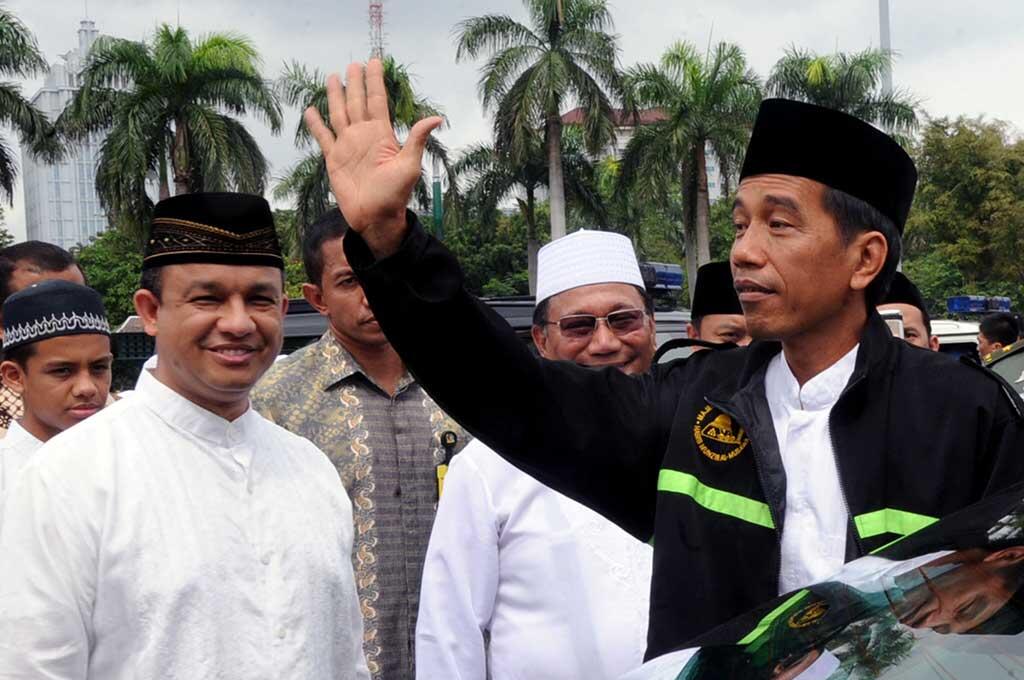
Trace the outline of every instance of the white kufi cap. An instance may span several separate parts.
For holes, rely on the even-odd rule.
[[[582,286],[604,283],[622,283],[636,286],[643,290],[645,286],[632,244],[628,237],[614,232],[580,230],[543,246],[538,254],[536,303],[540,302],[565,291]]]

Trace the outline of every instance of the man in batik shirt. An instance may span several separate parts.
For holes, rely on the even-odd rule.
[[[355,533],[353,560],[365,628],[364,652],[373,678],[410,679],[414,678],[414,641],[422,569],[439,493],[437,468],[466,443],[467,435],[429,397],[410,374],[381,331],[343,252],[342,244],[347,227],[339,210],[333,209],[308,229],[303,245],[303,258],[308,282],[303,287],[304,298],[329,320],[329,328],[319,341],[276,363],[253,392],[253,404],[265,417],[313,442],[332,459],[353,502]]]

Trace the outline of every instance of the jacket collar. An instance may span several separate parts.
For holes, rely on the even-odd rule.
[[[849,385],[855,384],[878,368],[890,368],[893,360],[892,344],[895,340],[889,329],[876,310],[871,309],[860,337],[860,349],[857,355],[855,366]],[[756,341],[747,348],[738,380],[732,392],[746,389],[755,379],[762,380],[769,361],[783,349],[779,341]],[[716,398],[727,401],[731,395],[723,392],[718,392]]]
[[[144,399],[146,404],[155,415],[176,430],[192,434],[222,448],[229,448],[254,437],[261,418],[250,406],[246,412],[233,421],[229,421],[197,405],[161,382],[149,371],[144,370],[140,375],[136,392]]]
[[[361,375],[372,384],[377,385],[347,349],[337,339],[329,328],[317,343],[311,355],[314,361],[313,377],[310,382],[315,391],[327,391],[356,375]],[[401,392],[414,381],[410,374],[406,371],[399,383],[397,392]]]

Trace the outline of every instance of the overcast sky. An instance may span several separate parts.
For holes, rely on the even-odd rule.
[[[890,0],[893,48],[900,54],[894,73],[895,84],[922,99],[930,116],[980,115],[1005,120],[1024,130],[1024,1]],[[878,0],[610,0],[623,66],[657,59],[664,48],[677,39],[689,40],[704,48],[710,40],[738,42],[762,78],[789,44],[821,52],[854,51],[878,44]],[[267,77],[276,77],[285,61],[297,60],[325,71],[342,69],[351,60],[362,60],[368,52],[368,1],[347,0],[91,0],[87,11],[101,33],[133,39],[147,39],[161,22],[180,23],[194,33],[237,31],[251,38],[261,52]],[[522,2],[494,0],[384,0],[387,50],[411,68],[418,90],[442,106],[452,126],[441,137],[453,149],[488,138],[489,124],[477,100],[478,62],[455,63],[452,27],[467,16],[498,12],[525,19]],[[76,31],[87,10],[85,0],[9,0],[6,4],[35,34],[44,53],[51,63],[77,44]],[[285,132],[276,138],[256,122],[252,128],[272,164],[273,175],[280,175],[301,153],[292,146],[292,134],[300,113],[287,111]],[[7,224],[17,238],[24,238],[24,215],[19,184],[13,210],[5,206]],[[42,80],[24,82],[25,94],[34,95]]]

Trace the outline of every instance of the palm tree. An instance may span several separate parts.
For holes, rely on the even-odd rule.
[[[710,198],[708,190],[706,149],[710,148],[719,161],[725,177],[736,166],[745,146],[761,97],[760,80],[748,67],[742,50],[736,45],[720,43],[702,57],[690,43],[676,42],[664,53],[659,64],[641,64],[626,71],[625,84],[629,109],[657,109],[662,115],[661,120],[638,126],[624,153],[620,170],[619,192],[634,192],[634,199],[655,200],[669,178],[678,178],[683,200],[683,231],[688,281],[695,281],[697,268],[710,260],[710,237],[709,232]]]
[[[767,90],[774,96],[799,100],[842,111],[879,125],[903,140],[918,127],[916,110],[920,103],[907,93],[899,91],[885,93],[881,87],[883,72],[892,66],[893,56],[891,52],[870,48],[855,54],[838,53],[829,55],[819,55],[791,47],[773,68],[767,82]]]
[[[278,181],[273,196],[280,201],[292,200],[295,206],[295,239],[301,240],[301,232],[331,206],[331,192],[323,156],[317,148],[294,164]],[[385,86],[387,91],[392,124],[399,135],[407,133],[414,123],[424,118],[441,114],[439,107],[415,92],[412,76],[406,66],[395,61],[393,57],[387,55],[383,60]],[[298,63],[291,63],[277,80],[276,89],[284,103],[304,109],[312,105],[320,111],[324,120],[328,120],[325,78],[318,70],[311,70]],[[448,154],[444,145],[432,136],[427,142],[427,154],[440,160],[445,169],[449,168]],[[313,147],[313,141],[305,125],[300,120],[295,133],[296,147],[307,148]],[[416,202],[423,208],[429,207],[432,199],[426,183],[421,179],[414,191]]]
[[[193,42],[184,28],[161,25],[151,44],[107,37],[96,40],[82,74],[82,86],[60,117],[57,125],[71,140],[107,131],[97,166],[96,186],[100,201],[114,223],[133,228],[144,223],[152,205],[145,191],[146,177],[157,176],[161,200],[170,195],[168,168],[176,194],[198,191],[235,190],[262,194],[268,172],[268,164],[256,141],[236,117],[251,114],[266,122],[275,134],[281,129],[281,111],[275,94],[259,74],[259,55],[248,38],[230,33],[214,33]]]
[[[519,160],[496,149],[493,145],[479,144],[467,148],[452,165],[451,172],[456,181],[452,183],[449,195],[463,221],[474,220],[485,227],[497,223],[497,210],[513,197],[527,226],[529,287],[532,295],[536,288],[536,256],[540,246],[537,219],[538,193],[549,185],[549,168],[543,139],[535,132],[528,156]],[[563,178],[571,206],[594,225],[603,228],[608,226],[607,208],[599,190],[597,169],[585,153],[581,131],[570,127],[562,138]],[[468,185],[464,188],[460,187],[461,182]]]
[[[576,101],[585,112],[583,130],[588,152],[596,155],[614,138],[615,128],[610,93],[617,98],[620,93],[620,77],[616,66],[618,53],[617,38],[606,32],[612,28],[612,19],[605,0],[523,0],[529,16],[528,26],[505,15],[487,15],[468,19],[457,25],[457,60],[488,54],[489,58],[481,70],[479,89],[484,109],[494,113],[495,147],[499,153],[523,164],[531,157],[533,140],[539,128],[545,130],[546,160],[550,173],[549,192],[552,239],[565,235],[565,200],[563,160],[560,153],[562,132],[561,109],[565,102]]]
[[[43,114],[21,95],[21,87],[11,82],[0,82],[0,123],[11,126],[18,133],[22,146],[31,153],[47,160],[55,160],[61,155],[61,146],[49,122]],[[47,70],[47,64],[31,32],[8,10],[0,8],[0,74],[7,78],[28,78]],[[9,204],[13,204],[13,189],[18,170],[13,150],[0,139],[0,194]]]

